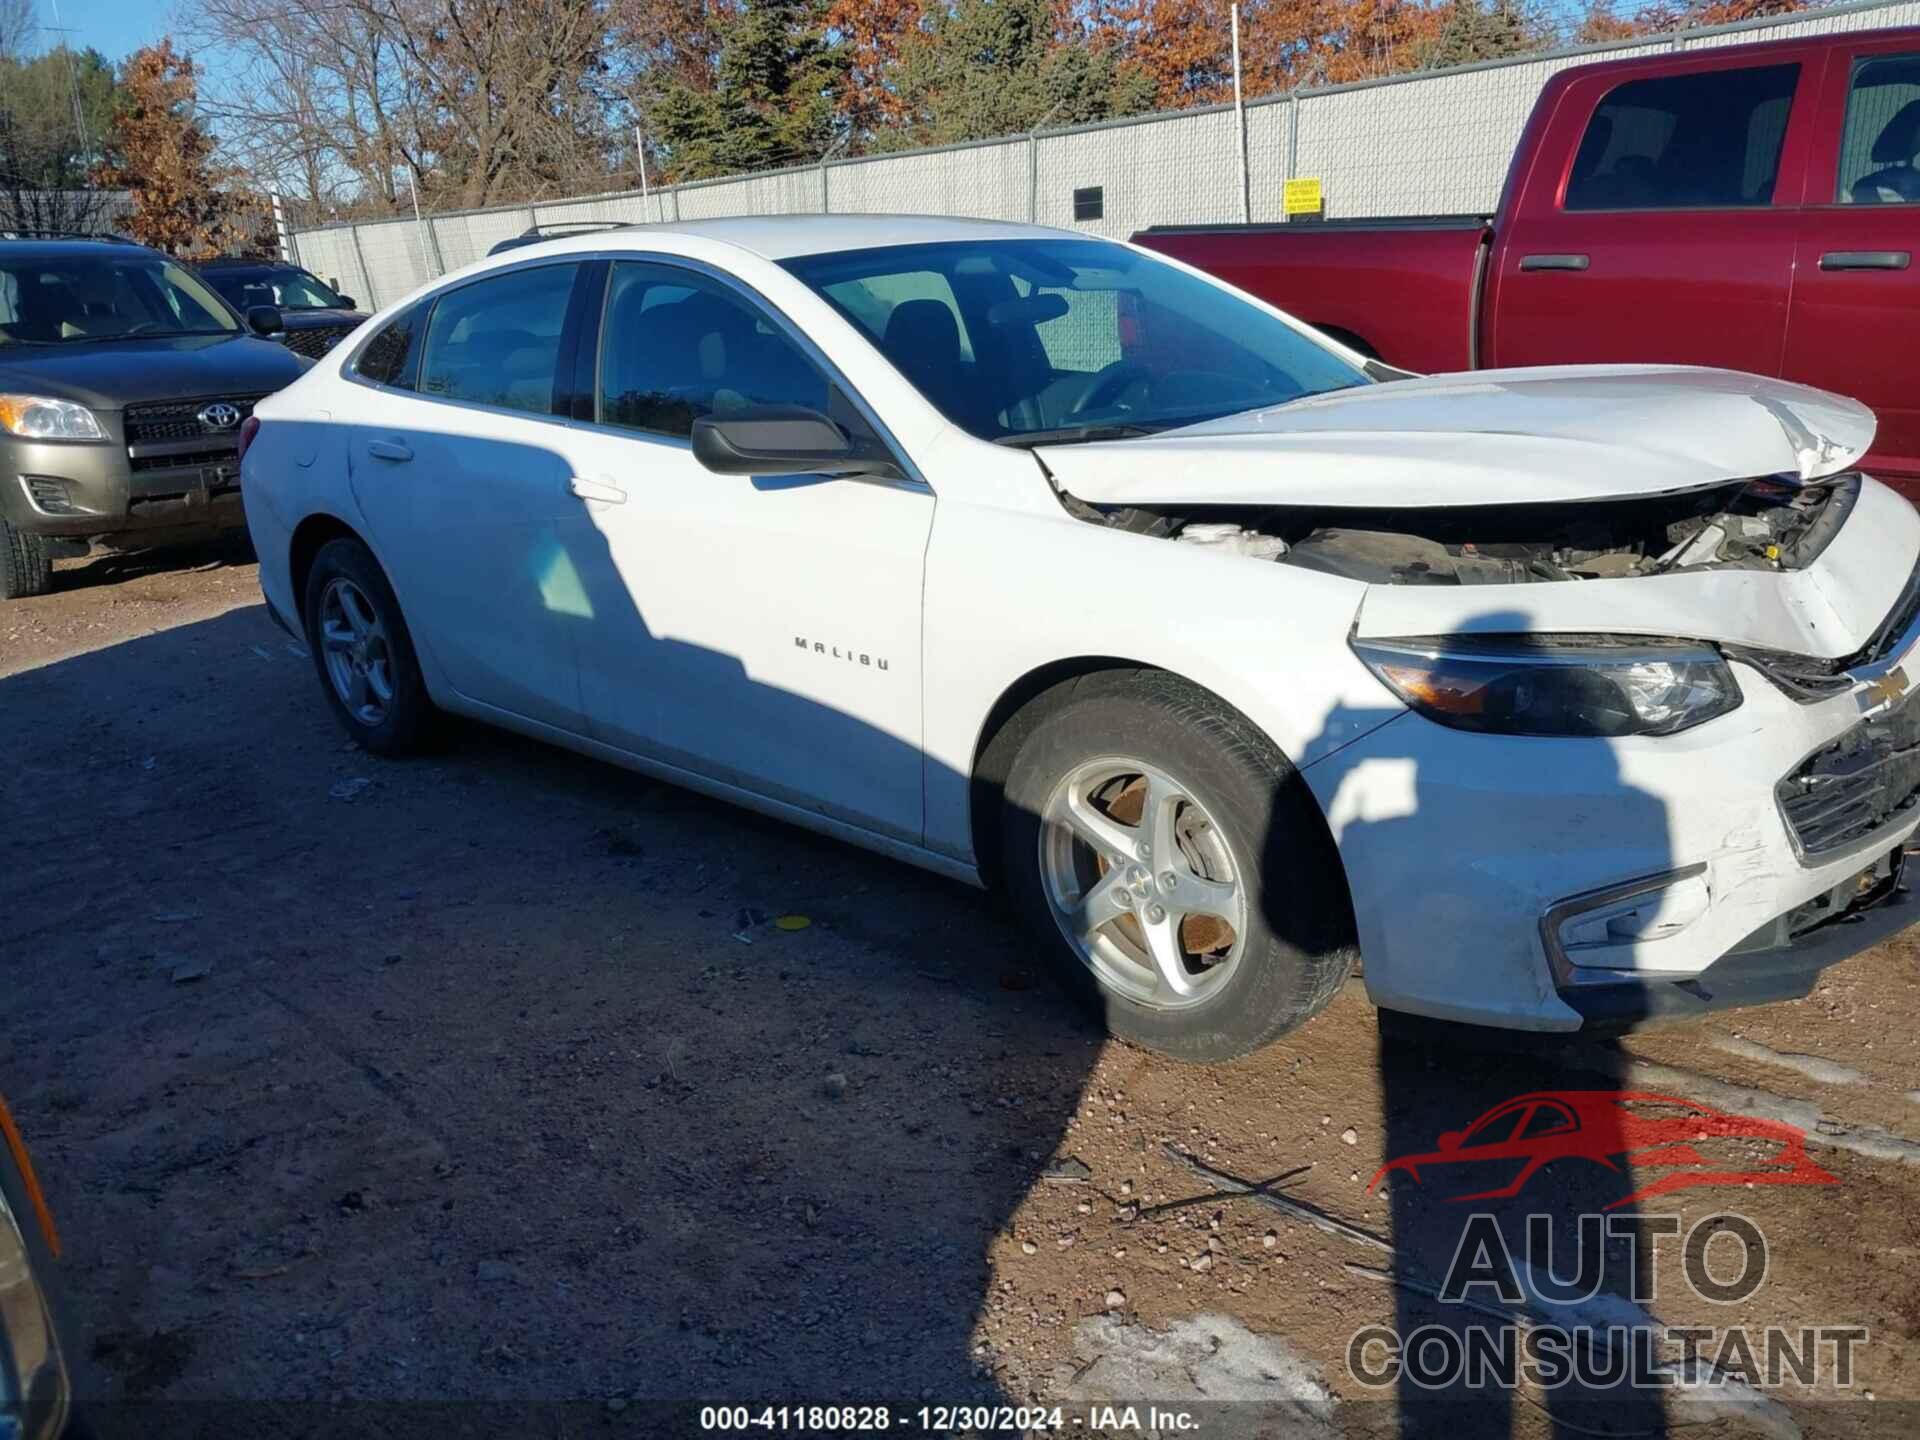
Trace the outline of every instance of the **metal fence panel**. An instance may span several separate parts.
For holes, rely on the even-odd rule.
[[[847,160],[673,187],[641,197],[637,192],[548,201],[430,217],[430,231],[407,218],[298,231],[291,238],[302,264],[339,283],[369,306],[384,305],[435,276],[479,258],[493,244],[535,222],[676,220],[746,214],[921,213],[1037,221],[1119,238],[1152,224],[1233,222],[1241,218],[1240,129],[1232,108],[1213,108],[958,146]],[[1288,175],[1319,176],[1333,218],[1492,211],[1524,122],[1546,79],[1568,66],[1670,50],[1920,24],[1920,0],[1893,0],[1650,40],[1258,100],[1246,107],[1248,197],[1254,221],[1282,220],[1282,182]],[[1098,190],[1098,215],[1076,219],[1075,193]]]

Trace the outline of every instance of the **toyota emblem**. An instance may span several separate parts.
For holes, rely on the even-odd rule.
[[[197,412],[197,418],[204,427],[213,430],[229,430],[236,426],[242,418],[241,412],[234,405],[224,402],[215,402],[204,407]]]

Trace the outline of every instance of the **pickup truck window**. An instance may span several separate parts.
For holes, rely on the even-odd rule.
[[[1852,74],[1840,151],[1835,201],[1845,204],[1900,204],[1920,202],[1920,171],[1914,168],[1915,155],[1920,153],[1920,52],[1864,59],[1856,63]]]
[[[1770,205],[1799,66],[1787,64],[1660,77],[1623,83],[1607,93],[1596,108],[1575,157],[1563,203],[1566,210],[1647,210]]]

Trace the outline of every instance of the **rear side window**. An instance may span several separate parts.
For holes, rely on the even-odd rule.
[[[1852,74],[1840,151],[1835,201],[1845,204],[1920,204],[1920,172],[1914,165],[1920,150],[1920,52],[1869,58],[1856,63]]]
[[[422,348],[419,390],[426,395],[541,414],[552,414],[561,337],[577,265],[571,263],[514,270],[468,284],[443,294],[433,307]]]
[[[377,384],[412,389],[417,360],[419,335],[424,308],[415,308],[401,314],[386,324],[368,343],[355,362],[355,372],[363,378]]]
[[[1609,92],[1595,110],[1576,155],[1564,201],[1566,210],[1649,210],[1770,205],[1800,66],[1787,64],[1630,81]]]

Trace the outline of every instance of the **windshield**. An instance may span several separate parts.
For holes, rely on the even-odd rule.
[[[349,308],[343,298],[314,276],[295,266],[256,269],[211,270],[204,277],[223,297],[243,313],[252,306],[267,305],[293,311]]]
[[[131,252],[0,258],[0,344],[64,344],[125,338],[234,333],[239,327],[231,313],[201,281],[185,269],[159,255]]]
[[[951,420],[979,437],[1011,444],[1071,441],[1146,433],[1369,382],[1365,373],[1265,310],[1175,266],[1114,244],[1090,239],[940,242],[789,259],[784,266],[864,331],[922,393]]]

